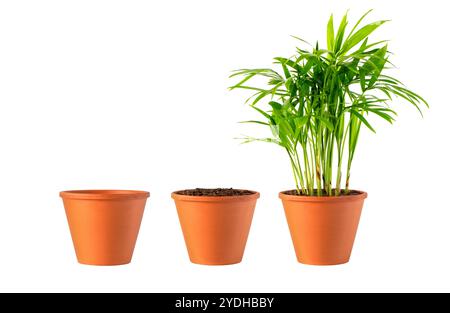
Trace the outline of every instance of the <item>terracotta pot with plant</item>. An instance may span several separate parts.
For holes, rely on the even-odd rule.
[[[295,178],[296,189],[279,193],[282,201],[297,256],[299,262],[314,265],[332,265],[345,263],[349,260],[359,221],[364,200],[368,195],[364,192],[350,189],[350,173],[362,125],[375,133],[368,117],[377,116],[392,124],[396,113],[389,105],[395,96],[409,103],[420,111],[420,105],[429,105],[422,97],[408,89],[397,79],[384,73],[390,63],[386,41],[371,43],[367,37],[387,21],[380,21],[360,26],[369,11],[348,31],[347,14],[343,17],[335,33],[332,15],[329,20],[327,30],[327,48],[322,50],[317,42],[313,47],[299,37],[301,44],[310,48],[297,48],[294,56],[289,58],[277,57],[274,63],[280,67],[280,72],[270,69],[249,69],[237,70],[231,77],[242,76],[242,80],[230,88],[252,90],[256,93],[248,99],[249,105],[263,116],[263,121],[247,121],[269,127],[273,135],[269,138],[244,138],[244,142],[261,141],[277,144],[286,151]],[[268,88],[262,88],[247,84],[256,77],[268,79]],[[267,100],[267,108],[259,106],[262,101]]]
[[[76,190],[74,191],[66,191],[59,193],[63,200],[69,226],[75,250],[79,263],[90,265],[120,265],[130,263],[133,253],[145,207],[146,201],[149,196],[149,192],[141,191],[119,190]]]
[[[206,189],[198,188],[173,192],[172,197],[175,202],[183,234],[191,262],[204,265],[226,265],[238,263],[242,260],[255,208],[259,193],[254,191],[235,189]]]

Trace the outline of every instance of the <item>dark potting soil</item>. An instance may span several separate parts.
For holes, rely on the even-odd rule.
[[[190,196],[241,196],[254,194],[254,192],[247,190],[236,189],[230,188],[219,188],[213,189],[201,188],[197,188],[195,189],[191,189],[183,190],[175,192],[176,194]]]
[[[291,190],[283,192],[283,194],[297,196],[308,196],[302,192],[299,193],[297,190]],[[347,196],[360,195],[361,193],[361,192],[353,190],[350,190],[349,193],[345,193],[345,191],[341,191],[340,195],[338,196]],[[322,194],[322,196],[327,196],[327,194],[323,189]],[[314,190],[314,192],[313,196],[318,196],[317,194],[317,190]],[[335,191],[333,188],[332,195],[333,196],[335,196]]]

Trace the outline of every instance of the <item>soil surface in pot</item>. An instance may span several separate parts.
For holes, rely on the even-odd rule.
[[[256,193],[248,190],[235,189],[231,188],[219,188],[213,189],[201,188],[197,188],[195,189],[191,189],[183,190],[175,192],[175,194],[189,196],[238,196],[251,195]]]
[[[307,195],[302,192],[299,193],[297,190],[291,190],[283,192],[282,191],[283,194],[295,196],[310,196],[308,195]],[[361,192],[353,190],[350,190],[349,193],[345,193],[345,191],[341,191],[340,195],[338,196],[349,196],[360,195],[361,193]],[[321,197],[322,196],[324,197],[328,196],[326,192],[323,189]],[[318,190],[314,190],[314,194],[311,196],[318,196],[317,191]],[[335,191],[333,188],[332,195],[333,196],[335,196]]]

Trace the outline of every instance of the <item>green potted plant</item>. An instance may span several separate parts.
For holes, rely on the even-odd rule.
[[[332,265],[345,263],[349,260],[364,200],[368,195],[364,192],[350,189],[350,175],[361,127],[366,127],[375,133],[368,117],[376,116],[392,124],[396,113],[389,105],[394,98],[399,98],[415,106],[421,114],[420,105],[429,106],[422,97],[408,89],[397,79],[384,73],[390,68],[389,53],[386,41],[370,42],[368,36],[387,21],[379,21],[361,26],[369,10],[350,30],[346,14],[342,19],[336,32],[332,15],[329,20],[327,28],[327,49],[320,48],[318,42],[313,46],[297,37],[301,44],[310,48],[297,48],[295,56],[287,58],[278,57],[274,59],[279,71],[269,68],[235,70],[231,77],[241,76],[241,80],[229,89],[247,89],[255,92],[246,102],[262,116],[264,120],[246,121],[270,128],[273,137],[267,138],[244,137],[244,143],[258,141],[273,143],[283,148],[287,153],[296,185],[295,190],[281,192],[279,196],[282,201],[298,261],[302,263],[316,265]],[[259,87],[249,83],[258,77],[267,80],[267,87]],[[260,106],[263,101],[267,106]]]

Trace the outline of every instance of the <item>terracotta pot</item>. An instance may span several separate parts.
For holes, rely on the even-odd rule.
[[[209,265],[226,265],[240,263],[243,257],[257,199],[259,198],[259,193],[254,191],[251,195],[229,196],[192,196],[180,195],[175,192],[171,194],[175,202],[183,234],[191,262],[198,264]]]
[[[66,191],[59,193],[63,200],[73,242],[79,263],[91,265],[120,265],[130,263],[137,238],[144,209],[149,193],[144,191],[108,190],[81,190],[77,191]]]
[[[282,192],[279,195],[282,201],[294,246],[298,261],[301,263],[312,265],[335,265],[347,263],[349,261],[364,201],[368,193],[358,191],[354,195],[335,197],[325,197],[303,196],[288,195]]]

